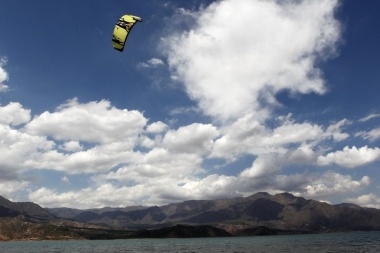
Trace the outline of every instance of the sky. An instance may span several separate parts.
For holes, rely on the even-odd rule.
[[[75,0],[57,1],[0,0],[0,195],[14,201],[32,201],[44,207],[88,208],[161,205],[193,199],[216,199],[248,196],[257,192],[279,193],[284,192],[333,204],[348,202],[367,207],[380,208],[380,33],[379,0],[333,0],[217,0],[158,1],[154,0]],[[114,50],[111,43],[113,28],[123,14],[133,14],[144,19],[133,27],[123,52]]]

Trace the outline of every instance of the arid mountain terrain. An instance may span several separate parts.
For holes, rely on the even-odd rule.
[[[148,237],[197,237],[212,236],[267,235],[347,231],[370,230],[380,230],[380,210],[371,208],[365,208],[352,204],[331,205],[326,203],[313,200],[309,200],[286,193],[271,195],[267,193],[259,193],[246,197],[212,200],[191,200],[162,206],[113,208],[109,207],[100,209],[83,210],[66,208],[53,208],[45,209],[34,203],[28,202],[12,202],[0,196],[0,240],[61,239],[106,239]]]
[[[331,205],[327,203],[309,200],[286,193],[271,195],[267,193],[258,193],[245,198],[240,198],[209,200],[193,200],[161,206],[145,207],[139,207],[134,210],[107,209],[106,211],[100,210],[78,210],[55,208],[47,210],[58,217],[71,219],[80,222],[105,225],[116,228],[145,228],[169,226],[177,224],[189,224],[193,225],[206,224],[224,227],[253,227],[264,226],[276,229],[323,232],[333,230],[343,231],[348,230],[375,230],[380,229],[380,210],[362,207],[352,204]]]

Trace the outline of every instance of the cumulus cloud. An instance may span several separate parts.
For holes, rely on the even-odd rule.
[[[375,208],[380,209],[380,198],[374,194],[371,193],[369,194],[362,195],[356,198],[347,198],[347,202],[349,202],[357,204],[364,207]]]
[[[380,149],[376,147],[377,148],[368,148],[368,146],[364,146],[358,149],[354,145],[351,149],[347,146],[341,151],[337,151],[329,153],[326,155],[318,157],[317,164],[321,166],[325,166],[333,164],[336,164],[342,167],[347,168],[354,168],[358,167],[380,160]]]
[[[183,188],[190,191],[189,192],[198,199],[208,199],[225,198],[229,197],[244,196],[239,191],[239,187],[236,186],[239,184],[239,179],[235,177],[231,176],[221,175],[212,174],[202,179],[194,181],[190,181],[186,183]]]
[[[284,155],[283,154],[273,153],[274,154],[269,153],[268,154],[260,155],[253,163],[251,168],[244,170],[241,174],[242,177],[248,177],[246,178],[255,177],[260,177],[272,175],[277,174],[282,166],[285,159]]]
[[[21,104],[16,102],[10,102],[9,104],[3,107],[0,106],[0,116],[1,114],[0,120],[0,124],[11,125],[15,126],[29,122],[31,118],[31,111],[28,109],[23,108]]]
[[[8,86],[6,85],[5,84],[6,80],[7,82],[9,78],[8,74],[4,68],[7,62],[7,58],[5,57],[1,57],[0,60],[0,92],[6,92],[8,90]]]
[[[168,131],[165,136],[163,140],[163,146],[169,150],[173,152],[188,153],[195,153],[204,154],[210,152],[213,144],[214,139],[218,136],[219,132],[216,128],[210,124],[207,125],[195,123],[188,126],[182,127],[175,131]]]
[[[0,162],[3,179],[16,179],[23,170],[44,169],[63,171],[69,174],[92,173],[105,173],[123,164],[129,164],[131,168],[137,168],[138,172],[127,171],[132,174],[137,173],[136,180],[157,175],[168,176],[167,170],[171,171],[170,175],[186,176],[202,171],[200,165],[204,157],[211,152],[213,140],[218,134],[217,128],[209,124],[195,124],[182,127],[177,130],[170,130],[166,133],[168,126],[160,121],[147,125],[147,119],[140,113],[136,111],[121,110],[111,106],[108,101],[90,102],[86,104],[81,104],[74,98],[59,107],[55,112],[46,112],[35,116],[30,122],[30,111],[23,109],[19,103],[12,103],[0,109],[4,114],[0,128],[1,137],[0,148]],[[140,146],[148,147],[147,151],[141,152],[134,149]],[[24,127],[16,129],[11,125],[25,123]],[[123,169],[117,172],[122,173]],[[147,135],[152,136],[152,140]]]
[[[44,152],[37,156],[25,161],[25,165],[30,168],[39,169],[47,169],[61,171],[71,174],[94,173],[106,172],[119,165],[120,164],[126,163],[133,159],[136,154],[133,150],[133,148],[136,143],[120,142],[112,142],[114,143],[101,144],[85,150],[70,153],[64,152],[59,152],[59,150],[54,149]]]
[[[265,126],[256,120],[252,114],[250,114],[241,118],[232,124],[227,126],[222,129],[222,133],[221,137],[216,140],[213,151],[211,157],[227,159],[233,161],[242,154],[246,153],[251,154],[258,154],[266,152],[273,152],[276,147],[272,147],[268,145],[265,145],[265,137],[269,136],[270,132]]]
[[[301,124],[297,123],[287,123],[274,129],[273,133],[268,141],[271,145],[276,145],[274,146],[280,145],[306,142],[312,140],[318,139],[323,132],[322,128],[317,125],[313,125],[306,122]]]
[[[353,179],[351,175],[344,175],[333,171],[329,171],[322,173],[313,173],[306,171],[305,172],[286,175],[281,173],[271,175],[253,178],[238,177],[238,185],[239,183],[238,191],[246,195],[254,193],[258,191],[266,191],[273,194],[286,191],[298,196],[314,199],[323,200],[332,196],[341,196],[348,193],[354,193],[367,187],[370,183],[369,177],[365,176],[358,180]]]
[[[309,146],[305,145],[293,150],[291,149],[285,152],[271,153],[267,153],[261,154],[255,159],[250,168],[248,168],[241,172],[240,176],[246,178],[258,178],[274,176],[280,174],[281,170],[286,166],[292,164],[312,164],[316,157],[316,154]]]
[[[148,133],[160,133],[165,131],[168,127],[166,124],[160,121],[156,122],[155,122],[147,126],[147,129],[146,129]]]
[[[71,141],[83,141],[95,143],[105,143],[120,140],[126,140],[129,138],[135,138],[138,134],[142,132],[148,120],[139,111],[129,111],[125,109],[121,110],[111,106],[110,102],[106,100],[91,102],[84,104],[79,103],[75,97],[56,109],[58,110],[54,112],[45,112],[35,118],[25,126],[25,131],[32,134],[46,136],[50,136],[56,140]]]
[[[312,198],[323,198],[328,197],[333,195],[337,195],[345,193],[353,193],[366,187],[370,184],[370,180],[368,176],[364,176],[359,180],[353,180],[350,175],[343,175],[332,171],[328,171],[305,187],[306,191],[301,193],[303,197],[304,196]]]
[[[65,142],[62,146],[61,144],[60,149],[61,149],[68,152],[74,152],[81,151],[83,150],[83,146],[79,143],[81,142],[75,141],[67,141],[69,142]]]
[[[55,145],[55,143],[49,140],[45,137],[30,135],[21,131],[14,129],[9,126],[0,124],[0,134],[1,138],[0,145],[0,166],[2,173],[2,178],[6,178],[8,174],[9,175],[13,175],[17,172],[23,171],[28,168],[27,163],[31,160],[37,159],[46,152],[52,150]]]
[[[165,39],[165,45],[167,49],[168,63],[177,79],[182,81],[189,96],[197,102],[204,113],[222,121],[226,121],[238,118],[253,111],[257,114],[265,113],[266,105],[276,104],[275,95],[280,91],[286,89],[294,93],[300,93],[304,94],[312,92],[321,94],[326,91],[322,75],[315,63],[316,59],[331,56],[335,51],[336,44],[340,35],[340,29],[339,22],[334,19],[334,11],[339,1],[332,0],[312,1],[287,1],[283,3],[276,1],[242,0],[217,1],[195,15],[196,19],[194,28],[184,33],[179,33]]]
[[[62,105],[54,112],[46,112],[36,116],[30,121],[30,110],[25,109],[18,103],[11,103],[4,107],[0,107],[2,115],[0,122],[0,133],[1,137],[0,148],[0,165],[3,178],[10,178],[17,179],[18,174],[22,171],[36,169],[47,169],[63,171],[71,174],[84,173],[106,172],[121,163],[125,163],[135,155],[134,149],[140,142],[139,136],[144,130],[147,120],[140,112],[135,111],[121,110],[111,106],[108,101],[90,102],[86,104],[80,104],[77,100],[73,99]],[[22,128],[15,129],[13,125],[25,124]]]
[[[3,197],[8,199],[12,201],[16,201],[18,200],[14,198],[17,196],[17,193],[29,187],[30,187],[30,183],[26,181],[22,180],[4,180],[6,181],[1,180],[3,178],[0,178],[0,194]]]
[[[109,180],[118,181],[128,185],[128,184],[137,185],[141,184],[148,188],[152,185],[174,185],[186,181],[191,178],[196,174],[202,172],[200,165],[202,161],[201,157],[194,154],[173,154],[162,148],[156,148],[144,154],[137,156],[127,165],[103,175],[98,175],[93,178],[93,181],[102,183]]]
[[[315,147],[322,142],[328,140],[341,141],[347,138],[349,134],[342,132],[341,128],[345,125],[346,119],[326,127],[308,122],[298,123],[293,121],[290,116],[280,118],[278,127],[272,129],[256,120],[253,114],[249,114],[239,119],[232,124],[224,126],[221,130],[221,137],[216,140],[211,157],[223,158],[231,160],[236,160],[239,156],[247,154],[251,155],[274,154],[278,153],[283,154],[295,151],[293,160],[296,161],[297,152],[299,156],[308,156],[303,158],[299,157],[302,161],[306,159],[311,162],[314,158]]]

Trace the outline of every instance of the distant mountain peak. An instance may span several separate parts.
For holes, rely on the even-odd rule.
[[[13,203],[11,201],[7,199],[0,195],[0,205],[3,206],[7,205],[8,204]]]
[[[37,204],[36,204],[32,202],[13,202],[1,196],[0,197],[0,206],[4,207],[17,212],[21,214],[24,214],[32,217],[45,219],[48,218],[53,218],[54,216],[49,212]]]

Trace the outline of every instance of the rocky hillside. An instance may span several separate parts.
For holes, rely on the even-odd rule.
[[[34,203],[30,202],[12,202],[0,196],[0,217],[15,217],[19,215],[23,215],[25,216],[32,217],[35,219],[41,219],[41,220],[54,218],[55,216],[40,206]]]
[[[5,217],[0,218],[0,241],[17,240],[59,240],[80,239],[84,239],[84,237],[64,227],[63,227],[48,223],[34,222],[29,221],[25,219],[22,216],[10,218],[10,217],[5,218]]]
[[[70,220],[59,218],[55,216],[37,204],[29,202],[12,202],[0,196],[0,241],[19,240],[65,240],[90,239],[94,234],[99,235],[106,235],[108,230],[103,227],[95,225],[82,223]],[[111,233],[113,237],[110,238],[119,238],[119,233]]]
[[[332,205],[325,203],[294,196],[288,193],[272,195],[265,193],[258,193],[245,198],[222,199],[216,200],[193,200],[161,206],[147,207],[129,211],[108,209],[108,211],[100,212],[93,210],[74,211],[71,216],[65,216],[80,222],[108,225],[114,228],[127,228],[131,229],[173,226],[177,224],[204,225],[206,224],[220,227],[232,233],[236,233],[243,229],[263,226],[273,229],[310,232],[365,230],[380,230],[380,210],[376,209],[364,208],[351,204]],[[62,213],[62,209],[49,209],[49,211],[58,216]]]

